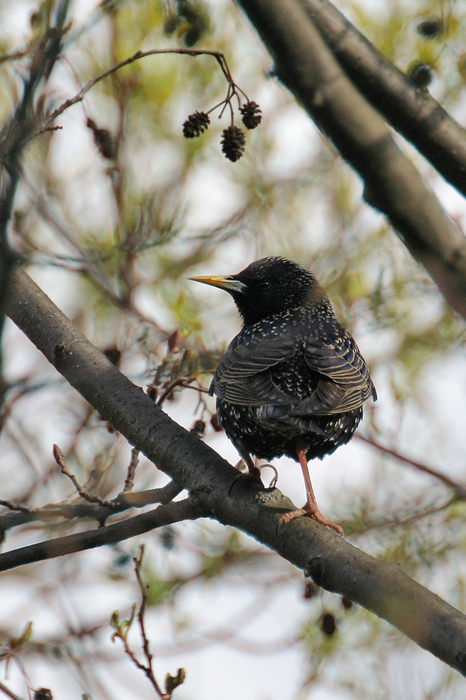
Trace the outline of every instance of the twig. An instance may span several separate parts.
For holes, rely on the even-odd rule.
[[[163,700],[168,700],[168,696],[162,692],[155,677],[153,666],[153,656],[150,650],[150,645],[145,626],[145,614],[147,599],[147,595],[148,585],[144,584],[141,573],[141,569],[144,552],[144,545],[142,545],[139,552],[139,556],[134,558],[135,570],[136,577],[141,595],[141,603],[137,614],[141,637],[143,650],[146,661],[146,665],[138,664],[138,667],[144,670],[147,676],[162,699]]]
[[[456,503],[458,499],[454,497],[440,505],[432,507],[401,519],[395,519],[369,523],[360,528],[356,527],[351,533],[352,536],[366,533],[373,530],[391,527],[396,527],[410,525],[423,519],[431,516],[440,513]]]
[[[446,475],[437,470],[422,463],[412,459],[400,453],[392,448],[386,447],[376,440],[372,438],[367,438],[357,433],[356,437],[363,442],[372,446],[380,451],[393,457],[415,468],[436,478],[455,491],[455,495],[458,500],[466,499],[466,488]]]
[[[21,697],[16,694],[6,686],[2,683],[0,681],[0,691],[4,693],[7,697],[11,698],[11,700],[23,700]]]
[[[134,485],[134,480],[135,474],[139,461],[139,457],[140,451],[136,448],[132,448],[131,453],[131,459],[128,468],[127,476],[124,485],[123,489],[123,493],[131,492]]]
[[[205,388],[198,384],[197,386],[190,383],[192,380],[188,380],[188,382],[182,380],[179,384],[180,387],[194,390],[195,391],[209,395],[210,393],[209,389]]]
[[[24,513],[30,514],[32,512],[31,509],[18,503],[3,499],[0,499],[0,506],[3,506],[7,508],[12,511],[18,511]]]
[[[115,631],[111,640],[120,639],[125,652],[135,666],[145,674],[161,700],[171,700],[174,689],[183,683],[185,676],[185,669],[179,669],[176,677],[167,674],[165,685],[165,691],[162,690],[155,676],[153,665],[153,655],[150,649],[150,643],[146,632],[145,617],[148,587],[144,582],[141,575],[142,561],[144,553],[144,545],[141,545],[138,556],[133,559],[135,566],[135,573],[141,596],[141,601],[137,615],[145,662],[140,661],[130,646],[128,640],[128,634],[136,615],[136,606],[134,605],[129,619],[121,621],[117,611],[113,613],[111,623]]]
[[[0,55],[0,64],[5,62],[10,61],[21,59],[30,54],[34,50],[35,46],[31,44],[23,51],[18,50],[8,54],[4,54]]]
[[[54,120],[63,113],[70,107],[83,100],[86,93],[99,82],[123,67],[143,58],[154,55],[169,54],[175,54],[186,55],[194,57],[205,55],[214,57],[217,61],[228,83],[227,96],[223,102],[228,102],[234,94],[237,94],[238,90],[247,98],[247,95],[236,84],[233,80],[227,62],[223,53],[217,51],[174,48],[172,49],[155,49],[147,51],[138,51],[130,57],[121,61],[87,82],[84,86],[74,97],[70,98],[63,103],[51,113],[40,130],[34,134],[29,138],[33,138],[38,135],[49,129]]]
[[[157,406],[161,407],[166,399],[177,386],[185,387],[187,382],[188,384],[193,381],[193,377],[187,380],[184,378],[175,378],[164,385],[164,390],[157,400],[156,403]]]
[[[114,502],[106,500],[88,493],[82,486],[75,475],[70,472],[66,466],[64,454],[58,446],[54,443],[53,448],[53,455],[55,460],[60,468],[61,472],[71,480],[76,490],[82,498],[91,503],[95,503],[108,508],[114,508]]]
[[[59,504],[46,505],[41,508],[31,509],[11,501],[1,499],[0,504],[7,508],[12,512],[0,516],[0,533],[4,533],[9,530],[27,523],[37,521],[49,522],[58,518],[63,518],[68,520],[76,518],[93,518],[101,525],[105,523],[108,517],[131,508],[140,508],[153,504],[167,504],[181,492],[182,488],[173,480],[163,487],[132,493],[120,493],[108,506],[93,503]]]

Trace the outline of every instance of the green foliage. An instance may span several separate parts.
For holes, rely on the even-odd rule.
[[[133,605],[132,607],[130,616],[126,619],[121,620],[120,615],[118,610],[113,611],[110,620],[110,625],[114,630],[114,634],[111,641],[114,641],[116,637],[120,637],[123,639],[127,639],[128,634],[131,628],[136,616],[136,605]]]
[[[165,688],[167,693],[171,693],[186,680],[186,672],[184,668],[179,668],[175,677],[167,673],[165,681]]]

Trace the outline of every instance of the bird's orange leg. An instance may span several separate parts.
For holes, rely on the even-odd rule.
[[[301,516],[306,515],[327,527],[333,529],[343,537],[344,531],[339,525],[325,519],[318,508],[311,480],[306,455],[306,451],[303,447],[297,446],[297,454],[304,478],[307,496],[307,502],[303,508],[284,514],[279,522],[279,528],[294,519]]]

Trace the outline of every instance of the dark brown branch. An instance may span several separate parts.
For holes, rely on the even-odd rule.
[[[339,593],[389,621],[420,645],[466,675],[466,617],[409,577],[400,566],[376,560],[309,518],[296,519],[277,532],[278,522],[285,511],[294,506],[275,489],[265,490],[256,483],[235,483],[238,472],[200,440],[176,424],[138,388],[119,372],[73,325],[25,273],[16,269],[10,291],[8,314],[63,375],[99,413],[150,459],[190,492],[195,514],[207,514],[222,523],[240,528],[306,572],[320,587]],[[5,568],[28,563],[32,547],[38,547],[42,557],[49,557],[51,543],[43,543],[1,555],[0,560]],[[174,503],[154,511],[153,518],[173,518],[173,509],[184,509],[186,505]],[[127,526],[125,522],[103,528],[102,543],[107,543],[110,527],[117,541],[119,532],[123,538]],[[84,539],[84,547],[91,537],[94,546],[100,530],[70,537]],[[84,548],[75,538],[70,550],[59,549],[58,555]],[[138,517],[147,527],[147,515]]]
[[[0,571],[4,571],[24,565],[94,548],[119,542],[163,526],[188,519],[196,519],[205,515],[200,506],[187,499],[180,502],[172,502],[145,513],[114,524],[83,532],[37,543],[0,554]]]
[[[406,75],[391,62],[328,0],[301,0],[306,13],[314,23],[351,80],[368,101],[379,111],[396,130],[412,143],[453,186],[466,195],[466,131],[441,106],[428,92],[417,89]]]
[[[255,27],[273,57],[275,72],[282,82],[297,98],[322,131],[330,138],[343,157],[357,171],[364,183],[364,197],[368,203],[386,215],[415,259],[425,267],[450,305],[466,318],[466,238],[445,212],[432,192],[428,189],[414,166],[399,148],[381,115],[370,105],[349,79],[314,25],[299,0],[238,0],[241,6]]]
[[[24,146],[29,136],[36,128],[39,117],[34,103],[40,83],[48,79],[59,57],[62,39],[67,30],[65,24],[70,0],[60,0],[56,5],[55,21],[46,30],[31,52],[31,58],[29,74],[24,81],[24,88],[22,97],[11,116],[0,131],[0,339],[2,335],[5,315],[4,298],[8,285],[15,257],[9,246],[8,230],[20,176]],[[0,386],[2,383],[2,359],[0,355]],[[0,403],[2,398],[0,393]]]

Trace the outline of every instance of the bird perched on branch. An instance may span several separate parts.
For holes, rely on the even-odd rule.
[[[300,463],[306,487],[307,501],[302,509],[285,514],[281,521],[282,525],[301,515],[307,515],[343,535],[342,528],[324,518],[317,505],[308,469],[308,460],[333,453],[338,447],[351,439],[363,415],[362,405],[370,396],[375,401],[377,396],[368,368],[352,336],[337,320],[327,294],[314,275],[296,263],[281,257],[267,257],[253,263],[237,274],[226,276],[203,276],[190,279],[223,289],[231,295],[242,318],[243,328],[230,344],[215,373],[210,390],[217,398],[217,410],[220,423],[245,462],[251,475],[258,473],[251,456],[270,460],[285,454]]]

